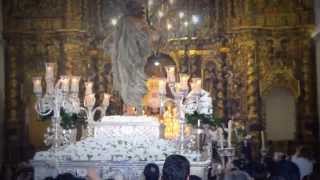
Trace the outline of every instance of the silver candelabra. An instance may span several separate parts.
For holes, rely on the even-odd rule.
[[[176,104],[177,108],[179,123],[180,127],[178,140],[179,142],[179,149],[180,153],[183,153],[185,149],[184,144],[185,138],[184,133],[185,135],[185,126],[186,122],[185,115],[186,114],[184,101],[186,97],[194,98],[196,101],[195,109],[197,107],[197,103],[199,99],[201,88],[201,78],[192,78],[192,82],[191,87],[192,93],[190,92],[189,94],[189,87],[188,82],[190,78],[189,74],[181,73],[179,76],[180,81],[178,82],[176,81],[175,76],[175,66],[166,66],[165,69],[166,69],[167,77],[166,79],[160,79],[159,82],[160,105],[160,113],[164,113],[164,107],[166,99],[166,90],[167,84],[169,88],[174,97],[174,103]]]
[[[67,114],[73,113],[77,114],[83,111],[86,113],[87,120],[89,124],[92,124],[93,118],[96,111],[100,110],[100,111],[104,113],[109,103],[110,94],[104,94],[104,99],[101,107],[92,108],[95,106],[95,96],[92,92],[92,82],[86,82],[86,91],[84,100],[84,104],[82,107],[79,98],[79,88],[80,76],[70,76],[62,75],[57,81],[55,78],[55,63],[46,63],[45,81],[46,87],[46,92],[43,92],[42,83],[42,77],[33,77],[33,90],[37,98],[35,106],[35,109],[38,114],[43,117],[49,116],[51,119],[51,124],[48,128],[44,136],[45,138],[44,143],[55,150],[61,146],[69,143],[75,141],[75,132],[69,129],[70,130],[63,129],[60,124],[61,124],[61,110],[63,109]]]

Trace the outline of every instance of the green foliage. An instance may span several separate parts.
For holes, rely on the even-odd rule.
[[[86,126],[87,124],[86,120],[86,116],[84,112],[76,113],[68,113],[62,108],[61,107],[60,114],[61,118],[61,122],[60,124],[63,129],[74,129],[79,126]]]
[[[62,128],[67,130],[70,129],[74,129],[80,126],[87,126],[86,115],[84,112],[76,113],[67,113],[62,107],[60,110],[61,121],[60,124]],[[42,121],[50,121],[54,113],[55,112],[51,111],[53,112],[46,116],[40,116],[39,120]]]
[[[216,117],[212,114],[200,114],[196,111],[192,114],[186,114],[186,119],[187,123],[193,125],[191,126],[196,126],[198,122],[198,120],[200,120],[202,124],[207,124],[211,126],[217,126],[215,127],[221,126],[221,125],[223,122],[221,118]]]

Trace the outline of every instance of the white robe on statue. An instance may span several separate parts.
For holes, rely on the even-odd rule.
[[[142,103],[143,97],[146,93],[147,89],[145,81],[146,81],[146,76],[144,72],[144,68],[147,58],[152,52],[150,44],[149,37],[148,33],[143,23],[138,21],[132,17],[128,16],[123,16],[120,20],[114,35],[114,42],[112,52],[112,64],[113,84],[113,88],[120,93],[120,95],[125,104],[132,106],[136,108],[138,112],[142,112]]]

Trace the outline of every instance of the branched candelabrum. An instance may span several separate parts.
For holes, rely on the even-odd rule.
[[[188,82],[190,78],[191,77],[187,74],[181,73],[179,76],[180,81],[176,83],[175,74],[175,66],[166,66],[167,79],[160,79],[159,82],[160,105],[160,113],[162,114],[164,111],[164,107],[166,100],[166,87],[168,86],[170,90],[174,97],[174,103],[176,104],[177,110],[177,114],[179,121],[180,127],[178,140],[179,144],[179,150],[182,154],[185,150],[184,143],[185,139],[184,135],[185,133],[185,126],[186,122],[185,115],[186,111],[185,110],[185,105],[184,101],[186,97],[195,98],[196,100],[196,104],[198,104],[201,88],[201,79],[199,78],[192,78],[192,83],[191,85],[193,93],[189,93],[189,87]]]
[[[100,106],[96,106],[96,100],[95,95],[96,94],[92,93],[93,82],[89,81],[90,82],[85,82],[85,91],[84,104],[82,108],[81,106],[81,111],[85,112],[87,119],[88,124],[87,131],[86,135],[81,138],[85,138],[87,136],[94,136],[94,125],[95,123],[94,118],[96,113],[99,112],[100,112],[100,117],[106,116],[105,115],[105,113],[109,105],[111,95],[106,93],[103,94],[103,100]]]
[[[95,103],[95,98],[92,104],[92,98],[91,100],[92,89],[90,95],[88,92],[89,97],[86,96],[85,99],[84,107],[81,107],[79,96],[79,88],[80,76],[70,76],[62,75],[57,81],[54,76],[54,71],[55,63],[46,63],[46,71],[45,76],[46,92],[43,93],[42,84],[42,77],[33,77],[33,90],[37,98],[36,102],[35,107],[36,112],[42,117],[51,118],[51,124],[44,136],[45,140],[44,141],[46,145],[51,146],[51,149],[55,150],[61,146],[69,143],[75,140],[72,130],[66,130],[61,127],[61,110],[69,114],[78,114],[81,110],[85,111],[88,118],[89,124],[93,118],[94,112],[101,109],[106,109],[107,106],[110,96],[106,94],[104,95],[103,106],[98,108],[97,110],[92,110]]]
[[[43,117],[51,117],[51,124],[48,128],[44,140],[45,144],[50,146],[54,149],[56,149],[62,145],[69,143],[73,139],[71,130],[65,130],[60,126],[61,120],[61,112],[62,108],[66,113],[79,113],[80,102],[78,97],[80,76],[62,76],[56,81],[54,77],[54,71],[55,63],[46,63],[46,72],[45,77],[46,91],[44,94],[42,91],[42,77],[33,77],[33,89],[37,99],[35,106],[35,109],[38,114]]]

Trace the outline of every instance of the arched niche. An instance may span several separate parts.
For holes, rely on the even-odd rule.
[[[261,90],[262,104],[262,108],[263,120],[268,140],[281,141],[294,140],[296,136],[297,122],[296,104],[297,100],[300,95],[300,83],[294,76],[291,69],[283,68],[285,69],[276,69],[266,77],[265,77],[260,85]]]
[[[277,141],[281,141],[294,140],[296,131],[296,100],[294,96],[289,89],[283,88],[272,88],[267,95],[263,97],[264,110],[265,118],[265,129],[267,134],[268,140]]]

